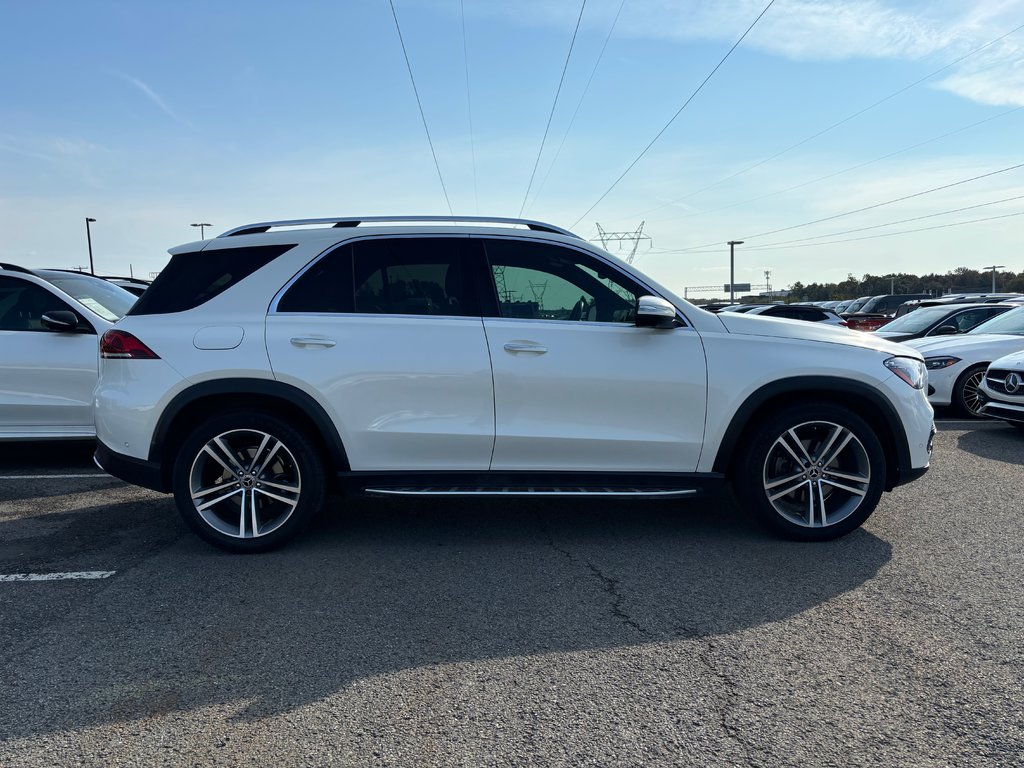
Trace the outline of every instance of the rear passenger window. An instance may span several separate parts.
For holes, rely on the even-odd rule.
[[[306,271],[281,299],[278,305],[278,312],[300,312],[459,316],[478,315],[474,293],[466,282],[465,238],[396,238],[363,240],[347,244],[327,254]]]
[[[329,313],[349,313],[353,311],[352,266],[352,244],[346,244],[326,254],[305,271],[279,301],[277,311],[282,312]]]
[[[464,256],[466,240],[457,238],[403,238],[359,241],[353,245],[353,267],[354,309],[355,313],[455,316],[478,315],[473,293],[467,284]]]
[[[164,314],[185,311],[201,305],[229,288],[295,246],[293,243],[261,246],[217,249],[176,254],[127,314],[134,315]]]

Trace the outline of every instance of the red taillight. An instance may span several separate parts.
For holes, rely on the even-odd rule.
[[[108,359],[160,359],[158,355],[132,334],[119,330],[111,329],[104,333],[100,341],[100,357]]]
[[[841,321],[839,324],[840,326],[845,327],[849,327],[849,326],[848,322],[844,321]]]

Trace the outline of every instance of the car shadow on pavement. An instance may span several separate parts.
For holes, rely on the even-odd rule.
[[[532,500],[370,500],[336,501],[304,536],[285,549],[260,556],[232,556],[211,548],[192,536],[174,537],[178,524],[163,532],[167,545],[137,565],[105,581],[90,599],[33,642],[2,651],[0,740],[154,717],[209,706],[247,721],[285,713],[338,694],[363,680],[435,666],[699,640],[787,619],[854,590],[876,575],[892,556],[889,543],[862,529],[832,543],[804,544],[778,540],[754,527],[726,496],[690,503]],[[95,509],[82,511],[84,526],[118,525]],[[155,500],[150,514],[170,512],[172,506]],[[18,587],[61,589],[56,583]],[[8,594],[2,604],[12,611],[15,604]]]
[[[1024,432],[1006,424],[1003,430],[988,426],[983,430],[977,430],[966,432],[958,437],[957,442],[958,448],[979,457],[1016,465],[1024,465]]]

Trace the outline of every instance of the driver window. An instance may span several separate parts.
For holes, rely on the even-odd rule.
[[[499,309],[499,317],[579,322],[633,323],[640,290],[632,281],[597,260],[572,249],[542,243],[507,240],[488,240],[484,243]]]
[[[57,310],[72,310],[67,304],[36,284],[15,278],[0,278],[0,330],[13,331],[28,331],[45,332],[49,330],[43,324],[41,318],[44,313]]]

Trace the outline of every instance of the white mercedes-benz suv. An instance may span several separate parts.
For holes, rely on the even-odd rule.
[[[842,329],[795,321],[704,312],[573,233],[536,221],[470,217],[322,218],[253,224],[171,250],[172,260],[134,307],[101,340],[101,372],[95,395],[98,464],[122,479],[174,495],[179,511],[195,532],[218,547],[241,552],[265,551],[293,537],[323,505],[329,490],[384,495],[576,496],[686,498],[712,491],[730,479],[742,505],[779,534],[806,540],[834,539],[864,523],[884,492],[921,475],[928,467],[934,430],[922,356],[912,349]]]

